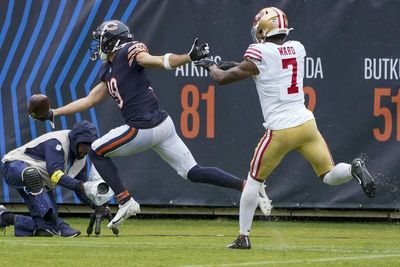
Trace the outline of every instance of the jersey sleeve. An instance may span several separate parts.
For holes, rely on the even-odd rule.
[[[258,63],[262,61],[262,50],[257,47],[256,45],[252,44],[251,44],[246,51],[244,55],[244,59],[252,61],[257,64]]]
[[[140,42],[133,42],[128,49],[128,54],[127,54],[129,65],[131,68],[135,61],[136,63],[136,58],[139,53],[144,52],[148,53],[148,49],[146,45],[144,43]]]

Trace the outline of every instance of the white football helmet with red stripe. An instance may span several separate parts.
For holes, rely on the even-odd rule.
[[[263,43],[266,37],[268,37],[280,34],[288,35],[290,30],[293,30],[288,28],[288,22],[287,17],[283,11],[275,7],[268,7],[260,10],[255,17],[253,21],[253,26],[251,30],[252,37],[255,42],[259,43]]]

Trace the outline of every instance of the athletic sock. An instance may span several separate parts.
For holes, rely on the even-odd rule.
[[[258,205],[259,192],[261,183],[253,179],[249,174],[246,185],[242,193],[240,201],[239,223],[240,227],[240,234],[243,235],[249,236],[252,223],[255,211]]]
[[[351,165],[346,163],[340,163],[335,166],[324,176],[323,181],[325,183],[329,185],[339,185],[347,182],[354,178],[351,174]]]
[[[122,182],[119,176],[118,170],[110,158],[108,157],[101,156],[96,154],[96,152],[91,149],[89,152],[89,155],[90,159],[103,180],[111,187],[115,194],[116,195],[120,194],[121,193],[126,190],[122,184]]]
[[[120,205],[124,205],[126,202],[130,200],[131,196],[127,190],[126,190],[122,192],[117,195],[116,196],[117,200]]]
[[[215,167],[205,167],[198,165],[196,165],[188,172],[187,176],[189,180],[195,183],[204,183],[224,187],[235,189],[242,192],[244,182],[245,181],[219,168]]]

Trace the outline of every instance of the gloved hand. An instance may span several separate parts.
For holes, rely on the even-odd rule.
[[[238,65],[238,63],[233,61],[222,61],[222,60],[217,64],[218,68],[219,68],[223,70],[227,70],[234,67]]]
[[[208,43],[205,43],[198,45],[198,38],[196,38],[193,43],[192,47],[188,54],[191,60],[191,61],[195,61],[199,60],[208,56],[209,52],[209,47]]]
[[[79,181],[79,182],[74,190],[75,193],[80,200],[86,205],[92,208],[93,209],[95,209],[97,206],[93,204],[93,203],[90,199],[86,194],[84,188],[84,183],[81,181]]]
[[[47,119],[50,123],[53,129],[55,128],[54,120],[55,116],[54,111],[53,109],[49,109],[49,111],[45,116],[41,117],[37,117],[33,115],[30,115],[33,119],[41,121],[46,121]]]
[[[209,71],[209,67],[213,65],[216,65],[215,61],[214,61],[210,58],[205,58],[195,62],[194,64],[195,66],[199,66],[207,70],[208,71]]]

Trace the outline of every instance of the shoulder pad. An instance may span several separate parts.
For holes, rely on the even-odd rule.
[[[136,57],[139,53],[144,52],[148,52],[148,50],[145,44],[140,42],[139,42],[136,41],[131,43],[129,48],[128,51],[128,58],[129,66],[131,66],[136,59]]]
[[[246,51],[244,55],[244,58],[250,60],[254,60],[260,62],[262,59],[262,50],[255,44],[251,44]]]

